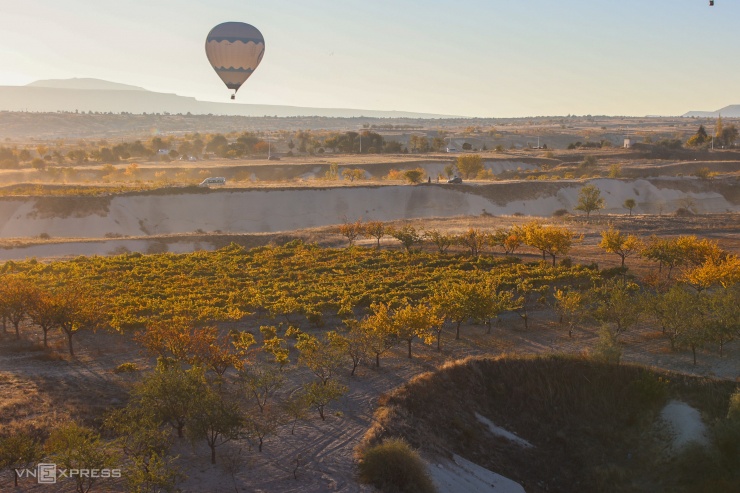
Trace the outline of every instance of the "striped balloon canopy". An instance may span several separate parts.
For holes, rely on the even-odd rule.
[[[235,94],[246,80],[250,77],[261,61],[265,48],[264,38],[258,29],[248,24],[240,22],[225,22],[214,27],[208,34],[205,47],[207,57],[217,74],[229,89],[235,90],[230,99],[235,99]]]

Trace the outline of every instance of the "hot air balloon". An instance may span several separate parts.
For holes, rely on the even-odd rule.
[[[205,47],[207,57],[217,74],[229,89],[233,89],[234,93],[230,99],[235,99],[236,93],[242,85],[250,76],[258,66],[263,56],[265,48],[264,38],[258,29],[248,24],[240,22],[225,22],[214,27],[207,36]]]

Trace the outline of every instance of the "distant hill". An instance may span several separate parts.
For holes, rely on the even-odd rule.
[[[92,90],[123,90],[146,91],[146,89],[136,86],[111,82],[103,80],[91,78],[74,78],[72,79],[53,79],[36,81],[28,84],[24,87],[37,87],[63,89]]]
[[[240,116],[277,116],[282,117],[315,116],[348,118],[362,116],[380,118],[447,118],[451,115],[444,115],[408,112],[334,108],[319,108],[231,103],[219,103],[199,101],[194,98],[149,91],[142,88],[95,79],[67,79],[65,80],[42,80],[23,86],[0,86],[0,111],[56,112],[61,111],[132,113],[206,114]]]
[[[736,104],[734,105],[730,105],[713,112],[707,111],[691,111],[681,116],[684,117],[717,117],[721,114],[723,117],[734,118],[740,118],[740,104]]]

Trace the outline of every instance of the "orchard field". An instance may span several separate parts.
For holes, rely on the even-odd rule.
[[[471,228],[460,234],[372,223],[345,223],[338,231],[350,246],[332,249],[298,241],[249,249],[234,244],[210,253],[78,257],[69,261],[4,263],[1,296],[5,324],[3,365],[16,363],[54,382],[72,383],[62,374],[73,369],[84,377],[71,386],[97,398],[76,397],[57,407],[51,402],[61,398],[59,388],[47,388],[47,395],[27,377],[5,373],[3,428],[16,431],[3,447],[27,446],[29,462],[43,450],[63,455],[71,437],[83,437],[108,454],[86,458],[102,467],[115,458],[126,465],[126,478],[116,487],[191,485],[217,480],[210,476],[185,479],[182,471],[210,455],[213,469],[232,461],[255,464],[251,473],[269,483],[273,470],[294,462],[295,485],[322,491],[321,461],[309,458],[310,445],[345,428],[356,438],[341,442],[342,453],[324,458],[352,477],[351,451],[369,422],[373,399],[413,374],[468,355],[563,354],[611,365],[644,359],[662,359],[664,366],[690,372],[709,367],[727,378],[737,374],[738,298],[740,267],[737,256],[709,240],[691,236],[641,238],[609,227],[601,231],[600,248],[614,255],[618,267],[604,269],[572,261],[584,236],[565,226],[532,221],[494,230]],[[627,268],[638,261],[648,266],[638,278]],[[728,406],[731,387],[725,387],[717,405]],[[385,236],[397,242],[397,248],[377,248]],[[360,237],[372,238],[376,245],[353,246]],[[233,482],[247,481],[244,472],[234,472]],[[184,451],[184,443],[194,443],[194,451]]]

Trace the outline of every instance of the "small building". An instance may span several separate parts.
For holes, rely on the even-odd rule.
[[[624,139],[624,148],[631,148],[633,144],[632,139],[628,137]]]

